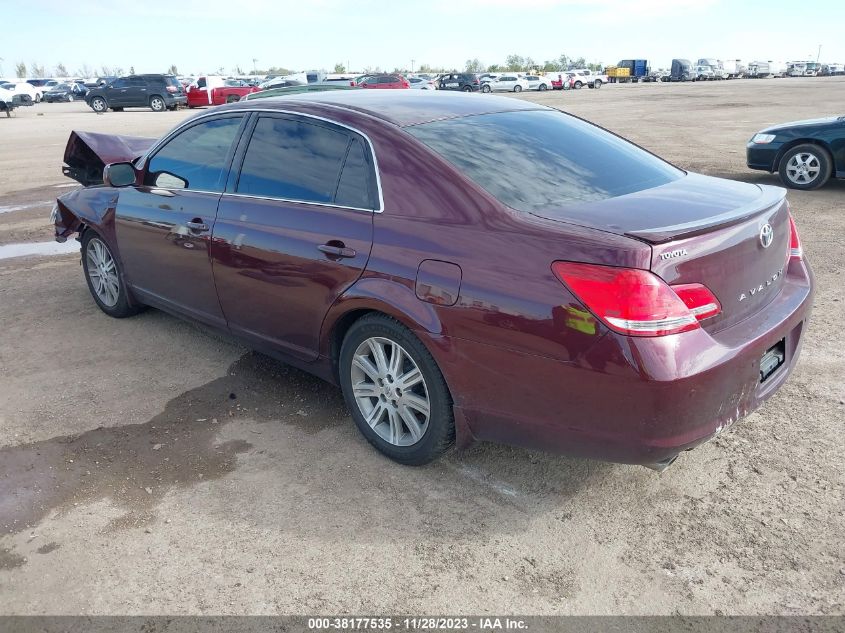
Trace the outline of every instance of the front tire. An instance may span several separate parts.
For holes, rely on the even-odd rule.
[[[597,80],[593,83],[593,87],[596,89],[600,89],[602,86],[603,82],[601,80]]]
[[[91,294],[100,309],[106,314],[115,318],[124,318],[137,314],[142,308],[129,302],[126,288],[124,283],[119,265],[105,241],[94,230],[87,230],[84,235],[81,246],[83,270]]]
[[[90,100],[90,107],[97,113],[104,113],[108,110],[108,106],[104,98],[98,96],[94,97]]]
[[[166,111],[166,105],[163,98],[160,96],[156,95],[150,98],[150,107],[152,111],[157,112],[162,112]]]
[[[396,320],[381,314],[371,314],[361,318],[352,325],[344,338],[338,366],[340,382],[346,402],[360,431],[375,448],[393,460],[406,465],[422,465],[439,457],[454,443],[455,435],[452,401],[447,385],[433,357],[416,336]]]
[[[830,177],[832,169],[832,162],[826,150],[819,146],[811,144],[802,144],[788,150],[781,159],[779,163],[779,175],[783,183],[788,187],[803,190],[811,190],[816,189],[824,185]]]

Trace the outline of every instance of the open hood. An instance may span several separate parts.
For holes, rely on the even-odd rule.
[[[72,131],[65,148],[63,174],[87,186],[102,184],[103,169],[107,164],[119,162],[131,162],[138,158],[155,143],[157,139],[76,131]]]

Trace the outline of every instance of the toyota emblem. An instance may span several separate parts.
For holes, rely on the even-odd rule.
[[[772,226],[768,223],[762,226],[759,236],[761,244],[764,248],[768,248],[771,244],[773,240],[773,230]]]

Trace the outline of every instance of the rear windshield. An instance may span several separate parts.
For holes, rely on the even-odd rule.
[[[453,164],[463,173],[503,203],[518,210],[532,211],[576,201],[596,201],[615,197],[666,184],[683,176],[683,172],[632,144],[588,123],[556,111],[522,111],[479,115],[422,124],[404,128],[410,133]]]

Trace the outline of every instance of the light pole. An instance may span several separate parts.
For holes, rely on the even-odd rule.
[[[256,59],[258,58],[253,58],[252,60],[253,62],[254,70],[253,74],[257,74],[257,69],[256,64],[258,60]]]
[[[415,60],[413,59],[411,59],[411,71],[412,75],[414,71],[414,66]]]
[[[820,53],[822,46],[823,45],[819,44],[818,49],[817,58],[816,62],[818,63],[820,58]]]

